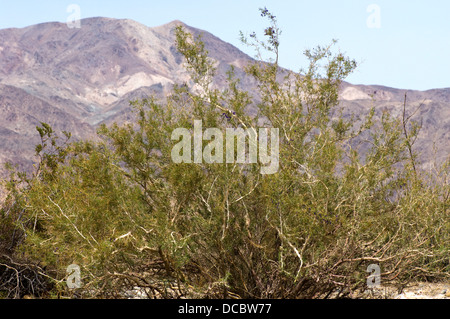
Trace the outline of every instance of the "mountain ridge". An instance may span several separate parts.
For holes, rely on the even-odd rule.
[[[183,59],[176,49],[174,41],[174,27],[180,24],[195,35],[201,35],[211,58],[215,60],[218,73],[213,83],[220,87],[225,85],[227,69],[233,65],[244,89],[253,90],[255,83],[243,70],[244,66],[253,60],[250,56],[210,33],[190,26],[178,20],[154,27],[150,27],[130,19],[117,19],[101,17],[81,19],[81,28],[70,28],[63,22],[47,22],[20,28],[0,29],[0,111],[3,116],[0,120],[0,142],[1,162],[11,160],[29,168],[33,160],[34,145],[39,141],[34,127],[42,121],[54,125],[56,130],[66,130],[72,132],[75,138],[93,137],[98,124],[131,120],[129,100],[153,94],[162,97],[169,92],[173,84],[189,82],[189,74],[183,67]],[[342,107],[363,114],[373,105],[380,111],[384,109],[394,114],[401,114],[405,91],[408,93],[408,102],[413,106],[422,104],[427,108],[419,112],[424,120],[424,129],[417,150],[431,153],[427,143],[436,138],[440,149],[437,156],[440,160],[445,159],[450,152],[450,88],[421,91],[396,89],[380,85],[355,85],[345,82],[342,84],[341,99]],[[30,103],[40,106],[32,109]],[[428,163],[432,160],[428,157],[423,160]]]

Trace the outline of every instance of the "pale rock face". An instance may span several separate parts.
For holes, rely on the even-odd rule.
[[[370,100],[371,98],[369,95],[353,87],[349,87],[345,89],[344,90],[341,94],[340,98],[344,100],[354,101],[355,100]]]
[[[139,72],[130,76],[123,81],[122,85],[117,88],[118,96],[122,96],[141,87],[150,86],[157,84],[161,84],[165,86],[169,84],[173,84],[174,82],[168,78],[161,75],[155,74],[147,74],[143,72]]]

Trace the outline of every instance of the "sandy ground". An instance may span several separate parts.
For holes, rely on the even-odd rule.
[[[450,300],[450,282],[442,283],[415,283],[411,284],[407,287],[400,293],[397,288],[391,287],[385,287],[375,288],[365,293],[366,298],[375,298],[398,299],[446,299]]]
[[[450,300],[450,282],[438,283],[425,283],[422,282],[418,283],[411,283],[400,293],[397,288],[391,286],[375,288],[365,291],[362,296],[360,294],[352,296],[349,298],[358,299],[446,299]],[[146,299],[147,297],[145,293],[142,289],[136,287],[135,289],[127,292],[125,297],[132,299]]]

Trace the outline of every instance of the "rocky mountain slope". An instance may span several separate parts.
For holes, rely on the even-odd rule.
[[[151,28],[134,21],[103,18],[89,18],[81,20],[81,29],[72,29],[63,23],[44,23],[19,29],[4,29],[0,31],[0,166],[7,160],[29,169],[33,160],[34,145],[39,141],[35,128],[41,121],[49,123],[58,131],[64,130],[72,132],[76,138],[93,137],[98,124],[127,120],[130,116],[129,100],[152,94],[162,96],[170,90],[172,84],[188,81],[188,75],[182,65],[183,61],[174,44],[174,27],[183,22],[177,21]],[[423,128],[416,147],[425,153],[421,159],[425,164],[431,163],[434,157],[440,162],[450,155],[450,89],[438,89],[427,91],[408,91],[408,106],[412,111],[416,105],[423,104],[415,118],[423,120]],[[385,109],[394,114],[401,114],[405,91],[387,87],[354,85],[346,83],[342,87],[341,103],[344,108],[358,114],[365,114],[374,102],[378,113]],[[243,66],[252,59],[233,46],[207,32],[184,25],[187,29],[195,34],[203,33],[203,39],[211,57],[216,60],[219,73],[215,83],[220,86],[225,83],[225,72],[234,64],[238,76],[242,78],[242,85],[251,90],[253,83],[243,72]],[[436,146],[436,154],[433,153],[433,142]]]

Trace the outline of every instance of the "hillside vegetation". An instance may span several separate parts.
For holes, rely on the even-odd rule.
[[[9,178],[4,181],[8,196],[0,212],[0,297],[20,298],[26,295],[48,298],[80,296],[84,298],[126,298],[129,291],[141,288],[150,298],[313,298],[344,297],[366,291],[369,265],[380,266],[382,283],[402,287],[412,280],[449,280],[450,249],[449,161],[428,175],[418,169],[413,145],[421,126],[408,118],[406,102],[403,116],[393,117],[386,112],[376,121],[373,108],[358,127],[351,118],[329,114],[338,114],[340,84],[356,67],[356,63],[341,53],[333,53],[333,44],[304,52],[310,63],[301,74],[280,70],[278,63],[279,34],[275,16],[263,8],[260,14],[270,22],[262,38],[253,33],[241,40],[255,48],[260,60],[247,65],[245,70],[258,83],[258,98],[242,90],[232,68],[228,71],[227,88],[220,90],[211,85],[216,70],[200,37],[194,37],[181,26],[176,27],[176,45],[195,84],[195,89],[177,84],[163,102],[151,97],[133,102],[136,118],[135,123],[104,125],[98,130],[99,141],[72,141],[70,132],[55,132],[46,122],[37,128],[42,142],[34,149],[40,160],[33,174],[20,173],[11,165]],[[271,127],[279,129],[279,171],[274,174],[261,175],[263,163],[245,164],[174,163],[171,156],[173,146],[172,133],[177,128],[192,129],[195,120],[202,120],[203,128],[246,128]],[[80,265],[82,286],[77,289],[68,289],[66,268],[72,264]],[[258,112],[252,117],[245,110],[254,103]],[[273,57],[270,61],[261,61],[267,52]]]

